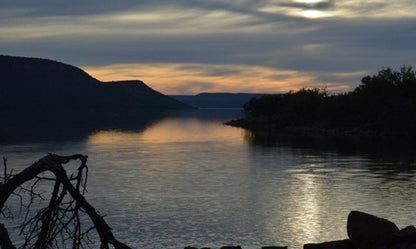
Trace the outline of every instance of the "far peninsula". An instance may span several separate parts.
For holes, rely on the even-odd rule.
[[[402,137],[416,139],[416,74],[412,67],[403,67],[398,70],[387,68],[380,70],[376,75],[363,77],[360,84],[352,91],[340,94],[329,94],[326,89],[314,88],[304,88],[299,90],[277,95],[267,95],[257,98],[253,98],[244,105],[244,118],[227,122],[228,125],[240,127],[253,131],[272,132],[289,132],[306,135],[327,136],[353,136],[376,137]]]

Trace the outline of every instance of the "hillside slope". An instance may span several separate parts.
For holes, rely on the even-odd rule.
[[[92,77],[79,68],[51,60],[45,59],[5,56],[0,55],[0,110],[52,110],[101,111],[105,112],[110,111],[117,112],[156,109],[187,109],[191,107],[178,101],[164,95],[152,89],[140,81],[102,82]]]

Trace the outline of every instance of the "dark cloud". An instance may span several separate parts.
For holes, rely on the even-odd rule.
[[[175,63],[238,64],[269,67],[278,69],[314,72],[319,80],[325,81],[344,82],[360,77],[353,74],[347,76],[334,73],[363,72],[373,72],[384,66],[396,67],[415,64],[416,52],[413,47],[416,36],[416,19],[411,14],[416,8],[409,0],[390,2],[382,0],[377,3],[369,3],[356,0],[334,1],[322,1],[314,4],[298,1],[241,0],[237,1],[219,0],[139,1],[43,1],[2,0],[0,4],[0,53],[5,54],[51,58],[80,66],[93,66],[120,63]],[[307,19],[295,11],[312,10],[327,12],[334,16],[327,18]],[[216,76],[231,75],[233,71],[216,69],[211,73]],[[127,20],[122,19],[124,15],[129,15]],[[357,84],[356,80],[350,84]]]
[[[95,0],[87,1],[77,0],[65,1],[45,0],[37,1],[15,0],[2,0],[0,3],[0,9],[23,9],[27,10],[26,16],[38,17],[41,16],[69,15],[73,16],[91,14],[104,13],[117,11],[129,9],[140,5],[134,1],[123,0],[115,1],[99,1]]]

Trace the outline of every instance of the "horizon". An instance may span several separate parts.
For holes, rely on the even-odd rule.
[[[167,96],[175,96],[173,95],[181,96],[179,95],[188,96],[194,96],[202,94],[265,94],[263,95],[272,94],[284,94],[293,91],[297,91],[303,89],[311,89],[315,88],[324,89],[329,93],[334,94],[342,93],[346,93],[349,91],[341,91],[337,88],[335,91],[331,91],[331,87],[326,86],[328,85],[317,87],[301,87],[294,89],[289,88],[286,90],[282,90],[279,92],[264,92],[250,91],[250,90],[242,92],[243,91],[213,91],[187,92],[173,93],[171,94],[162,92],[159,90],[154,88],[148,84],[144,80],[135,78],[124,78],[120,79],[114,78],[109,78],[108,80],[104,80],[93,75],[83,68],[73,65],[67,63],[63,61],[59,61],[52,58],[44,58],[36,57],[20,56],[0,54],[0,56],[23,58],[34,59],[47,60],[52,62],[61,63],[65,65],[74,67],[78,68],[93,78],[97,80],[102,83],[113,83],[130,81],[132,82],[136,81],[140,81],[154,90],[162,93]],[[119,74],[114,74],[117,75]]]
[[[403,65],[414,65],[416,54],[412,42],[416,36],[414,29],[416,4],[411,0],[391,1],[382,0],[377,2],[352,0],[340,2],[329,0],[256,1],[248,0],[230,2],[223,0],[213,2],[195,1],[149,1],[142,3],[111,1],[104,3],[75,1],[60,3],[45,1],[30,2],[5,0],[0,3],[0,49],[2,53],[18,56],[49,58],[80,67],[101,81],[140,79],[153,88],[167,95],[180,94],[196,94],[200,92],[284,92],[301,88],[326,87],[331,91],[338,92],[350,91],[358,85],[362,77],[374,74],[383,67],[397,68]]]

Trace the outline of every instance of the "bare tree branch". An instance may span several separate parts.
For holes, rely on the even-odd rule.
[[[2,224],[0,224],[0,248],[5,249],[16,249],[16,248],[12,243],[9,237],[8,232],[4,225]]]
[[[129,249],[131,248],[116,239],[107,223],[86,200],[83,195],[86,190],[88,168],[86,164],[87,160],[87,156],[77,154],[69,156],[59,156],[55,154],[49,154],[22,171],[15,175],[8,175],[7,170],[6,159],[3,158],[5,168],[4,175],[4,183],[0,185],[0,211],[3,212],[4,206],[9,197],[13,194],[18,194],[22,191],[29,193],[30,199],[27,209],[25,220],[21,226],[21,232],[25,237],[25,242],[22,248],[34,248],[36,249],[57,247],[60,240],[64,248],[69,238],[72,239],[72,249],[85,248],[82,241],[87,241],[87,247],[89,240],[88,233],[95,229],[99,236],[101,244],[101,248],[109,248],[110,244],[116,249]],[[33,216],[29,217],[31,205],[35,198],[43,198],[41,194],[34,192],[37,185],[41,180],[51,181],[55,181],[54,187],[48,205]],[[12,244],[6,229],[2,224],[0,227],[0,242],[1,248],[15,248]],[[73,160],[78,160],[81,162],[76,175],[68,177],[63,165]],[[81,223],[80,213],[84,213],[88,215],[94,226],[83,231]],[[45,172],[50,172],[54,174],[55,178],[38,176]],[[23,184],[33,180],[30,188],[23,187]],[[76,181],[75,185],[70,181]],[[66,200],[70,197],[69,201]]]
[[[4,172],[4,184],[6,184],[7,180],[7,158],[5,157],[3,157]]]

